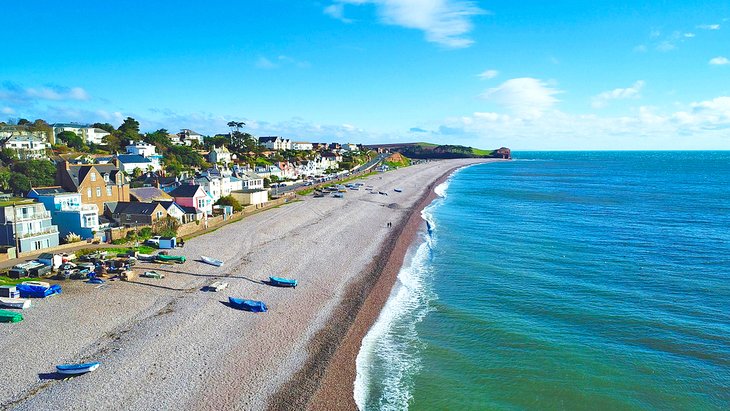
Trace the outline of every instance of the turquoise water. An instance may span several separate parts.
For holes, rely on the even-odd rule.
[[[441,190],[446,194],[423,213],[433,229],[416,245],[380,318],[365,339],[359,355],[355,399],[362,409],[687,409],[730,409],[730,152],[623,152],[541,153],[515,153],[515,161],[474,166],[458,171]]]

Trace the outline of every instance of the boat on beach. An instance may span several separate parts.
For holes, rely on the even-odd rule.
[[[228,283],[219,281],[215,281],[207,287],[208,289],[209,290],[217,292],[221,291],[227,288],[228,287]]]
[[[104,284],[105,282],[105,281],[101,279],[96,277],[91,277],[87,282],[87,283],[92,284]]]
[[[8,298],[0,297],[0,306],[11,308],[22,309],[28,309],[31,305],[31,300],[22,298]]]
[[[32,286],[37,286],[46,288],[50,288],[51,287],[50,283],[46,282],[38,281],[25,281],[20,284]]]
[[[75,375],[82,374],[94,371],[100,366],[100,362],[90,362],[92,363],[72,364],[62,364],[56,366],[58,373],[70,375]]]
[[[394,188],[394,192],[401,193],[403,190],[399,188]]]
[[[298,281],[294,279],[289,279],[278,277],[270,276],[269,279],[270,284],[275,286],[286,287],[291,287],[295,288],[298,284]]]
[[[158,254],[154,257],[157,261],[166,262],[172,262],[181,264],[185,262],[186,258],[183,256],[174,256],[162,254]]]
[[[61,287],[58,285],[51,285],[47,283],[41,282],[26,282],[18,285],[16,287],[18,291],[21,298],[45,298],[61,292]],[[37,284],[46,284],[44,285],[35,285]]]
[[[231,297],[229,297],[229,302],[232,307],[247,311],[256,312],[266,312],[268,309],[264,302],[260,301],[243,299]]]
[[[151,271],[146,271],[140,275],[141,277],[158,279],[162,279],[164,278],[164,274],[158,273],[157,271],[149,270]]]
[[[205,256],[201,256],[201,260],[206,263],[211,265],[219,267],[223,265],[223,261],[209,257]]]
[[[13,323],[20,322],[24,319],[23,318],[22,314],[15,312],[4,310],[0,310],[0,322],[9,323]]]

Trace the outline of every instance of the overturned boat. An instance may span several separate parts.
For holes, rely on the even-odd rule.
[[[71,375],[75,375],[82,374],[94,371],[100,366],[100,362],[89,362],[91,363],[73,364],[64,364],[56,366],[58,373]]]
[[[272,285],[282,287],[294,287],[294,288],[298,285],[298,281],[294,279],[290,279],[278,277],[270,276],[269,279],[269,283]]]
[[[31,305],[31,300],[22,298],[8,298],[0,297],[0,306],[11,308],[20,309],[28,309]]]
[[[205,263],[215,266],[219,267],[223,265],[223,261],[209,257],[205,256],[201,256],[201,260]]]
[[[228,287],[228,283],[226,282],[216,281],[206,287],[208,290],[218,292],[223,290],[227,288]]]
[[[229,297],[229,302],[232,307],[247,311],[256,312],[266,312],[268,309],[264,302],[260,301],[243,299],[231,297]]]
[[[23,318],[22,314],[15,312],[4,310],[0,310],[0,322],[9,323],[15,323],[20,322],[24,319]]]

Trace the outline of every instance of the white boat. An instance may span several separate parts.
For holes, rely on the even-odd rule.
[[[17,298],[10,298],[0,297],[0,306],[8,307],[12,308],[21,309],[25,309],[30,307],[31,303],[31,299]]]
[[[47,282],[37,281],[25,281],[21,283],[23,284],[33,286],[37,286],[46,288],[50,288],[51,284]]]
[[[219,281],[216,281],[209,285],[207,289],[217,292],[221,291],[227,288],[228,287],[228,283]]]
[[[201,256],[201,260],[206,263],[212,265],[217,266],[219,267],[223,265],[223,261],[219,260],[209,257],[205,256]]]

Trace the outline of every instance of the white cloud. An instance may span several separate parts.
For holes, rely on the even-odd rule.
[[[641,97],[640,91],[644,87],[645,83],[642,79],[635,82],[632,86],[625,88],[617,88],[613,90],[603,92],[592,98],[592,106],[595,108],[600,108],[604,107],[612,100],[633,99],[637,99]]]
[[[348,24],[352,22],[352,20],[344,17],[344,4],[340,3],[336,3],[328,6],[324,8],[324,13],[330,16],[343,22]]]
[[[656,50],[663,52],[667,52],[676,49],[676,48],[675,44],[670,41],[666,40],[661,42],[656,46]]]
[[[705,24],[697,26],[697,28],[705,30],[718,30],[721,28],[720,24]]]
[[[449,48],[462,48],[470,46],[474,41],[465,36],[473,30],[472,17],[487,13],[472,1],[462,0],[336,0],[334,4],[325,8],[325,13],[341,20],[344,18],[344,9],[332,6],[374,4],[377,8],[381,19],[384,23],[424,31],[427,41],[436,43]]]
[[[713,58],[709,61],[710,66],[711,65],[726,65],[730,64],[730,59],[729,61],[726,57],[720,56]]]
[[[278,65],[273,62],[267,58],[265,57],[260,57],[256,60],[255,65],[256,67],[262,69],[273,69],[278,68]]]
[[[551,87],[546,83],[538,79],[526,77],[527,78],[517,78],[508,80],[497,87],[489,89],[482,94],[483,98],[500,104],[521,117],[530,118],[535,118],[539,117],[559,101],[554,96],[562,91]]]
[[[30,102],[44,100],[58,101],[67,100],[83,101],[91,99],[89,95],[82,87],[72,87],[72,88],[56,85],[48,85],[40,87],[23,87],[17,84],[9,82],[5,82],[0,87],[0,100],[20,102]]]
[[[686,38],[694,38],[696,35],[695,34],[691,32],[688,32],[683,34],[683,36]]]
[[[4,108],[0,109],[0,113],[5,114],[14,114],[15,112],[15,110],[10,107],[2,107]]]
[[[479,74],[478,77],[482,79],[491,79],[497,77],[499,73],[497,70],[489,69]]]

